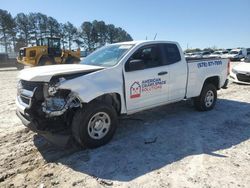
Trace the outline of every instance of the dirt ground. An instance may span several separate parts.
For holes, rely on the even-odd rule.
[[[16,78],[18,71],[14,69],[0,71],[0,84],[1,88],[0,97],[0,187],[103,187],[193,187],[250,187],[250,86],[230,84],[228,89],[219,91],[217,104],[214,110],[202,113],[195,111],[190,102],[182,102],[139,113],[135,115],[120,119],[120,124],[112,141],[108,144],[100,148],[92,150],[80,150],[76,148],[60,149],[48,143],[42,138],[28,130],[23,126],[15,114]]]

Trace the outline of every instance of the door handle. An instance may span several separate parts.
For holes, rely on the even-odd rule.
[[[168,72],[166,71],[161,71],[163,72],[159,72],[158,75],[160,76],[168,74]]]

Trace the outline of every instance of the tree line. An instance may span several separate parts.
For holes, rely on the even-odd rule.
[[[75,27],[72,23],[68,22],[64,23],[60,23],[54,18],[41,13],[30,13],[28,14],[20,13],[13,17],[8,11],[0,9],[0,42],[4,47],[6,53],[12,51],[19,51],[19,47],[29,46],[38,44],[39,38],[50,37],[60,37],[62,42],[63,48],[67,48],[71,49],[73,45],[84,48],[88,51],[92,51],[99,47],[104,45],[107,43],[112,43],[125,41],[129,41],[133,40],[131,36],[123,29],[112,24],[107,24],[103,21],[99,21],[95,20],[91,22],[87,21],[82,23],[80,27]]]

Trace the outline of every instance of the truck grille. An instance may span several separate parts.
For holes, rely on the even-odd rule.
[[[250,75],[242,74],[239,73],[236,75],[238,80],[244,82],[250,82]]]
[[[20,81],[21,83],[22,88],[27,90],[32,91],[37,87],[40,87],[44,84],[40,82],[33,82],[22,80]]]
[[[21,80],[18,85],[18,97],[20,102],[26,107],[31,107],[32,97],[34,96],[35,92],[39,90],[41,93],[41,91],[43,87],[43,83],[41,82],[31,82],[23,80]]]
[[[31,104],[30,103],[30,98],[29,97],[25,97],[21,95],[20,98],[24,104],[25,103],[27,105]]]

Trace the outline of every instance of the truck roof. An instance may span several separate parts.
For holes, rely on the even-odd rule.
[[[238,48],[237,49],[233,49],[230,51],[239,51],[243,50]]]
[[[131,45],[145,44],[150,43],[148,44],[159,43],[170,43],[179,44],[177,42],[171,41],[156,40],[139,40],[135,41],[129,41],[125,42],[115,43],[116,44],[133,44]]]

